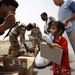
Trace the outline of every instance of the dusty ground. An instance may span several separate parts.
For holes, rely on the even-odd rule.
[[[35,68],[34,69],[34,74],[32,75],[53,75],[52,72],[51,70],[50,72],[50,67],[52,66],[48,66],[46,67],[41,69]],[[4,49],[4,50],[8,52],[9,47],[10,45],[9,41],[2,41],[4,42],[0,41],[0,47]],[[71,70],[71,74],[74,75],[75,75],[75,62],[71,63],[70,62]]]
[[[8,41],[0,41],[0,47],[3,48],[3,49],[8,51],[10,44],[10,42]]]
[[[1,63],[2,59],[1,59],[3,56],[1,55],[6,54],[8,54],[8,50],[10,45],[9,41],[0,41],[0,60],[0,65],[2,65],[2,61]]]

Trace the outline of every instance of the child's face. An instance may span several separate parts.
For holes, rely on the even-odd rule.
[[[50,32],[54,37],[54,35],[57,31],[57,27],[53,25],[52,27],[51,25]]]

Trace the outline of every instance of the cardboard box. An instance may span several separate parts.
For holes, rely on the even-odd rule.
[[[4,70],[4,68],[1,62],[0,65],[0,72],[3,72]]]
[[[0,62],[3,61],[3,56],[0,56]]]
[[[0,72],[0,75],[19,75],[19,72]]]
[[[3,63],[5,71],[19,71],[19,75],[33,75],[33,66],[34,58],[36,57],[29,57],[21,56],[17,58],[9,57],[5,57],[3,61]]]

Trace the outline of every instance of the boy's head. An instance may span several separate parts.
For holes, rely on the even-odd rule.
[[[0,8],[1,18],[3,18],[7,16],[9,12],[9,11],[14,14],[15,14],[16,8],[20,5],[15,1],[17,0],[0,0]]]
[[[51,32],[54,36],[55,35],[57,34],[62,35],[65,30],[65,26],[62,22],[58,21],[55,21],[51,24],[50,29],[50,34]]]

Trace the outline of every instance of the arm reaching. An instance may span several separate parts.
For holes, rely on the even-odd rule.
[[[12,27],[13,27],[13,26],[15,23],[15,18],[14,14],[13,14],[9,11],[8,15],[5,17],[5,22],[4,20],[3,24],[1,24],[0,28],[0,32],[3,32],[8,29]]]

